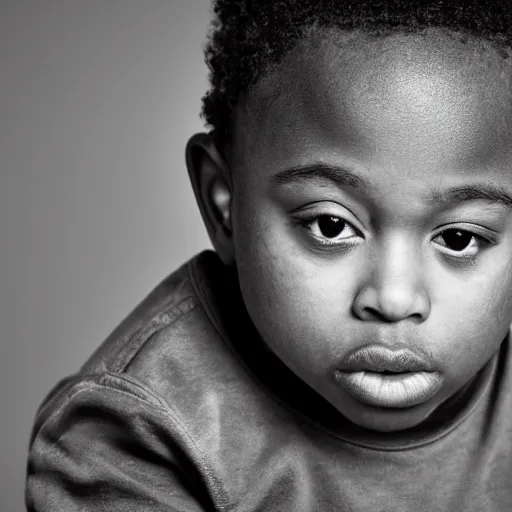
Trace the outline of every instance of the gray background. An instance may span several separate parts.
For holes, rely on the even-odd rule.
[[[28,437],[37,406],[58,379],[75,371],[119,322],[163,277],[199,250],[210,246],[186,176],[184,149],[188,136],[204,128],[199,116],[201,97],[207,89],[207,72],[202,53],[211,11],[210,0],[0,0],[0,208],[1,436],[0,510],[24,511],[23,493]]]

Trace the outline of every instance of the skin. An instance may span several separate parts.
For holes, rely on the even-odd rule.
[[[225,161],[207,136],[192,137],[188,149],[189,171],[212,242],[225,262],[237,265],[241,290],[249,315],[267,345],[294,372],[354,424],[379,432],[393,432],[418,426],[432,417],[439,406],[467,384],[497,351],[512,323],[512,209],[503,194],[501,201],[478,198],[469,193],[450,194],[454,189],[489,184],[512,196],[512,109],[509,65],[490,45],[475,41],[466,42],[436,29],[421,34],[378,37],[350,34],[350,45],[328,34],[294,50],[242,100],[237,112],[232,150]],[[369,344],[396,349],[406,347],[427,358],[443,382],[434,396],[422,404],[404,408],[376,408],[363,404],[340,388],[333,375],[352,351]],[[276,183],[276,176],[296,167],[328,164],[333,175],[348,170],[366,184],[357,188],[353,179],[344,182],[318,177]],[[461,250],[451,248],[442,235],[449,229],[458,229],[469,243]],[[318,221],[323,216],[334,217],[342,228],[337,236],[326,237]]]

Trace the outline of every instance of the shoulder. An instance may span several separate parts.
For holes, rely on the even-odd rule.
[[[188,261],[158,284],[103,342],[76,373],[61,379],[47,395],[37,412],[33,434],[59,410],[83,398],[106,400],[101,407],[118,403],[140,404],[155,412],[160,421],[172,421],[183,435],[195,440],[205,452],[229,449],[232,442],[244,443],[252,429],[255,438],[265,437],[266,417],[272,423],[275,414],[287,414],[242,364],[217,314],[221,301],[225,307],[230,298],[212,290],[212,275],[222,280],[222,263],[213,251],[205,251]]]
[[[139,451],[181,467],[185,457],[189,462],[184,466],[194,468],[186,477],[203,481],[218,505],[226,502],[222,484],[217,481],[210,457],[202,443],[202,432],[192,430],[189,426],[197,424],[197,418],[210,415],[198,402],[211,403],[206,386],[194,386],[193,381],[215,379],[212,373],[200,375],[207,358],[220,360],[228,355],[223,340],[206,313],[205,293],[196,289],[200,285],[198,272],[208,272],[204,265],[216,259],[214,252],[206,251],[187,262],[157,285],[102,343],[77,372],[62,379],[47,393],[36,414],[29,443],[29,475],[48,475],[60,464],[58,472],[70,472],[68,458],[51,456],[64,446],[67,454],[82,461],[80,467],[85,473],[94,467],[96,473],[107,459],[124,461],[131,466],[136,458],[135,452],[130,456],[122,446],[137,446]],[[118,476],[105,473],[105,480],[113,486]],[[36,481],[32,476],[31,494],[37,496]],[[157,478],[168,479],[173,476],[162,470]],[[224,360],[222,367],[234,364]]]
[[[127,317],[99,347],[77,373],[61,380],[49,394],[39,410],[33,430],[32,442],[42,428],[44,433],[39,438],[58,438],[62,429],[83,424],[97,424],[97,428],[88,440],[110,428],[104,419],[109,417],[114,425],[122,425],[122,432],[130,431],[144,441],[162,436],[166,440],[157,450],[161,456],[164,445],[177,447],[207,486],[216,503],[224,505],[236,496],[240,498],[252,490],[245,484],[257,475],[262,478],[267,471],[262,463],[269,451],[285,455],[297,436],[297,426],[284,408],[243,365],[216,311],[221,302],[225,307],[230,297],[212,291],[210,276],[215,275],[223,283],[221,263],[213,252],[207,251],[187,262],[158,285]],[[242,344],[248,341],[242,328],[238,335]],[[228,302],[227,307],[229,316],[235,316]]]
[[[145,347],[148,342],[155,334],[164,329],[171,333],[174,329],[173,324],[181,318],[185,317],[200,305],[192,280],[194,264],[199,255],[185,263],[159,283],[126,317],[103,342],[79,370],[82,375],[107,371],[115,373],[126,373],[132,361]]]
[[[97,379],[99,375],[106,374],[138,382],[153,390],[156,395],[166,396],[172,387],[180,387],[180,376],[193,374],[207,357],[221,359],[229,356],[230,352],[223,341],[223,337],[209,311],[216,308],[215,300],[221,300],[204,288],[208,273],[219,269],[222,264],[213,251],[203,251],[182,265],[164,279],[133,309],[92,354],[76,374],[70,375],[60,380],[47,395],[45,402],[53,399],[67,388],[79,382],[86,382]]]

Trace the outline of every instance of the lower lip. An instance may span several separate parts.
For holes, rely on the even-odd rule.
[[[393,374],[386,374],[366,371],[350,372],[337,371],[335,375],[337,383],[353,397],[364,404],[376,407],[397,408],[406,408],[421,404],[432,398],[441,386],[441,379],[438,373],[432,372],[412,372]]]

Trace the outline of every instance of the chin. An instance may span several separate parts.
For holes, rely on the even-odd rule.
[[[364,428],[370,430],[383,433],[398,432],[420,426],[424,422],[429,418],[434,408],[432,405],[428,408],[423,404],[418,406],[402,409],[369,407],[365,406],[356,407],[348,411],[340,411],[346,418],[356,425]]]

